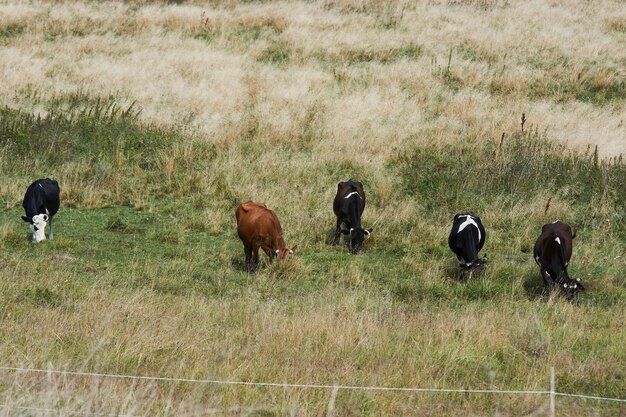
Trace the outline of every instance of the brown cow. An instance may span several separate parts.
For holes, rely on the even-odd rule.
[[[534,249],[534,257],[536,262],[539,266],[543,280],[546,286],[550,288],[561,288],[562,290],[572,294],[585,289],[579,279],[571,279],[567,271],[567,267],[572,255],[572,241],[575,236],[570,226],[557,220],[555,222],[543,225],[541,234],[536,241]]]
[[[271,262],[277,255],[279,259],[284,259],[294,252],[294,249],[287,249],[283,238],[281,225],[278,218],[275,213],[262,204],[249,201],[240,204],[236,209],[237,229],[238,234],[243,243],[246,260],[246,266],[249,271],[253,269],[258,265],[259,259],[259,248],[262,248],[269,258]]]

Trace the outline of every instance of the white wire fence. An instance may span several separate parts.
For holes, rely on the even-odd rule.
[[[24,406],[8,404],[0,404],[0,408],[6,409],[27,411],[30,412],[42,412],[48,414],[53,413],[51,414],[75,415],[91,416],[108,417],[135,417],[127,414],[117,414],[103,413],[80,411],[65,410],[61,410],[53,408],[42,407]]]
[[[332,392],[328,406],[328,416],[333,414],[335,399],[339,390],[382,391],[426,393],[449,393],[527,395],[550,395],[550,415],[555,416],[555,403],[556,397],[565,397],[590,400],[622,403],[626,404],[626,398],[618,398],[558,392],[555,388],[555,376],[554,367],[550,370],[550,390],[507,390],[485,389],[460,389],[438,388],[394,387],[347,385],[306,384],[261,382],[208,379],[198,379],[152,376],[131,375],[58,370],[0,366],[0,371],[20,373],[26,373],[69,376],[75,377],[121,379],[139,381],[170,382],[200,384],[235,385],[241,386],[316,389],[330,390]],[[9,407],[34,411],[56,411],[52,409],[32,407],[14,406],[0,403],[0,408]],[[121,417],[121,415],[78,412],[66,412],[65,414],[113,416],[113,415]]]

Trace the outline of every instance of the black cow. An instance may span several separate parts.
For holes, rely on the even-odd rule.
[[[361,216],[365,207],[366,199],[362,183],[351,179],[346,182],[339,182],[333,205],[333,210],[337,218],[335,236],[334,242],[343,243],[343,235],[349,235],[349,246],[351,254],[357,254],[361,247],[366,236],[369,237],[372,229],[363,229],[361,223]]]
[[[485,230],[479,217],[468,212],[456,214],[453,219],[453,223],[448,242],[450,248],[456,255],[462,270],[483,267],[484,259],[478,259],[478,253],[482,248],[484,244],[486,236]]]
[[[45,240],[45,226],[50,221],[50,228],[49,239],[53,239],[52,219],[59,209],[60,203],[60,190],[57,181],[48,178],[36,180],[28,187],[25,194],[23,202],[23,207],[26,213],[22,218],[25,222],[29,223],[32,233],[32,242],[35,243]]]
[[[575,236],[570,226],[557,220],[555,222],[543,225],[542,231],[535,244],[534,249],[534,259],[539,266],[543,280],[546,286],[550,288],[557,286],[567,292],[574,293],[584,289],[579,279],[574,280],[569,277],[567,270],[568,265],[572,255],[572,241]]]

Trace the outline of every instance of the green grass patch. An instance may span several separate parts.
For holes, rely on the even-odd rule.
[[[357,65],[370,63],[389,64],[402,59],[414,60],[422,56],[423,52],[423,48],[420,44],[411,43],[402,46],[379,50],[365,49],[344,49],[333,53],[326,51],[318,51],[312,54],[314,58],[323,63],[332,64]]]
[[[473,62],[483,62],[489,64],[494,64],[498,61],[498,57],[494,54],[487,51],[485,49],[470,43],[466,42],[459,45],[455,48],[455,52],[463,59]]]
[[[490,80],[487,87],[491,94],[498,95],[516,94],[524,96],[530,100],[550,99],[559,102],[579,101],[601,106],[623,101],[626,97],[626,82],[620,71],[615,65],[603,64],[593,61],[580,63],[567,56],[561,54],[556,51],[545,51],[533,52],[524,63],[537,70],[537,74],[514,82],[506,77],[497,76]]]
[[[560,102],[566,102],[572,100],[592,103],[596,105],[603,105],[626,98],[626,81],[617,73],[603,71],[587,74],[581,72],[574,76],[564,76],[561,78],[557,78],[545,80],[534,80],[529,83],[527,96],[532,100],[550,98]]]
[[[26,25],[17,23],[10,23],[0,27],[0,42],[6,43],[9,39],[20,36],[24,33],[26,29]]]
[[[226,25],[222,22],[213,21],[208,18],[203,18],[200,24],[188,30],[187,34],[196,39],[202,40],[208,43],[214,43],[238,51],[247,50],[255,43],[262,40],[275,41],[286,27],[286,22],[278,18],[268,17],[243,19],[235,24]]]
[[[286,42],[282,41],[274,42],[260,53],[256,59],[260,62],[282,66],[287,64],[293,52],[290,44]]]
[[[45,116],[27,113],[6,107],[0,110],[0,145],[10,157],[19,157],[28,160],[39,160],[45,164],[56,165],[73,158],[84,157],[89,159],[96,158],[112,161],[121,154],[124,158],[143,167],[152,167],[155,161],[155,151],[172,144],[177,136],[154,127],[138,125],[135,120],[139,111],[132,105],[122,108],[112,101],[88,100],[83,101],[80,96],[69,96],[61,102],[69,108],[60,110],[61,104],[53,103]]]
[[[561,380],[564,391],[614,395],[622,376],[617,370],[624,359],[621,341],[610,337],[621,324],[606,318],[624,311],[626,299],[622,261],[626,171],[622,159],[600,160],[596,152],[573,153],[536,132],[453,146],[407,144],[389,160],[385,171],[399,181],[390,204],[378,200],[376,183],[369,182],[367,216],[410,205],[415,209],[378,223],[360,254],[352,257],[345,246],[327,244],[334,222],[329,202],[322,197],[335,178],[369,178],[369,161],[346,160],[314,164],[315,174],[292,164],[294,160],[311,160],[322,125],[315,105],[302,117],[301,132],[294,133],[298,146],[267,146],[271,134],[251,108],[252,120],[231,143],[199,143],[177,130],[141,125],[131,112],[81,93],[54,101],[56,110],[43,118],[4,108],[0,124],[6,181],[29,184],[32,165],[19,163],[26,157],[37,159],[36,168],[55,161],[62,174],[63,205],[55,220],[55,240],[31,244],[27,225],[23,222],[20,191],[3,192],[0,219],[0,333],[7,342],[0,349],[12,364],[27,356],[32,363],[66,364],[68,368],[151,374],[202,375],[208,371],[232,379],[287,381],[348,381],[355,384],[449,387],[491,387],[484,369],[497,371],[497,385],[503,389],[528,388],[529,374],[543,378],[545,363],[554,363],[568,376]],[[243,247],[235,232],[234,208],[245,196],[240,184],[253,178],[259,190],[281,181],[286,175],[303,190],[294,204],[286,197],[277,207],[289,244],[300,244],[291,260],[270,263],[261,252],[261,267],[252,275],[245,270]],[[530,251],[544,221],[545,196],[553,196],[555,212],[580,225],[570,269],[589,289],[572,302],[546,292]],[[459,277],[457,263],[445,243],[454,212],[473,209],[486,225],[488,262],[482,275]],[[342,414],[375,415],[410,401],[441,404],[441,399],[404,400],[393,406],[385,396],[345,394],[335,403]],[[494,407],[489,400],[461,397],[448,399],[452,412],[468,408],[487,415]],[[242,394],[258,402],[258,393],[235,391],[232,402],[243,404]],[[266,167],[268,153],[281,161],[280,170]],[[248,163],[235,168],[231,156],[245,155]],[[185,387],[174,387],[176,397],[190,394]],[[519,410],[514,402],[503,401],[503,409]],[[74,171],[89,181],[75,180]]]
[[[423,200],[429,210],[441,207],[465,207],[480,211],[497,201],[506,208],[533,198],[538,194],[547,193],[577,204],[581,211],[592,210],[598,201],[608,204],[616,210],[626,202],[626,191],[621,185],[626,182],[626,165],[620,160],[598,162],[597,154],[581,155],[569,151],[562,145],[556,144],[537,132],[531,132],[527,134],[504,137],[499,144],[490,140],[465,146],[447,147],[444,152],[438,144],[406,150],[398,154],[392,164],[399,165],[405,191]]]

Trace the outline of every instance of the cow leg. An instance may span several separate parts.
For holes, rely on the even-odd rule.
[[[341,223],[338,217],[336,223],[336,228],[334,237],[331,243],[331,244],[335,245],[338,243],[339,243],[341,236],[340,229],[340,225]]]
[[[546,286],[551,289],[554,287],[555,283],[555,282],[551,276],[548,271],[547,271],[542,268],[540,271],[541,271],[542,278]]]
[[[51,216],[49,219],[50,226],[49,239],[50,240],[54,239],[53,238],[53,228],[52,223],[53,225],[52,218]]]
[[[251,271],[252,263],[252,246],[250,245],[244,245],[245,259],[245,263],[246,269],[247,269],[249,273]]]
[[[268,257],[269,258],[269,262],[271,263],[276,255],[275,251],[272,248],[272,243],[270,239],[264,238],[260,240],[260,247],[263,251]]]
[[[252,260],[255,270],[258,266],[259,262],[259,246],[257,245],[253,245],[252,252]]]
[[[345,243],[345,235],[342,233],[340,232],[343,230],[347,230],[348,228],[346,224],[342,222],[338,221],[339,240],[338,241],[340,245],[344,245]]]

